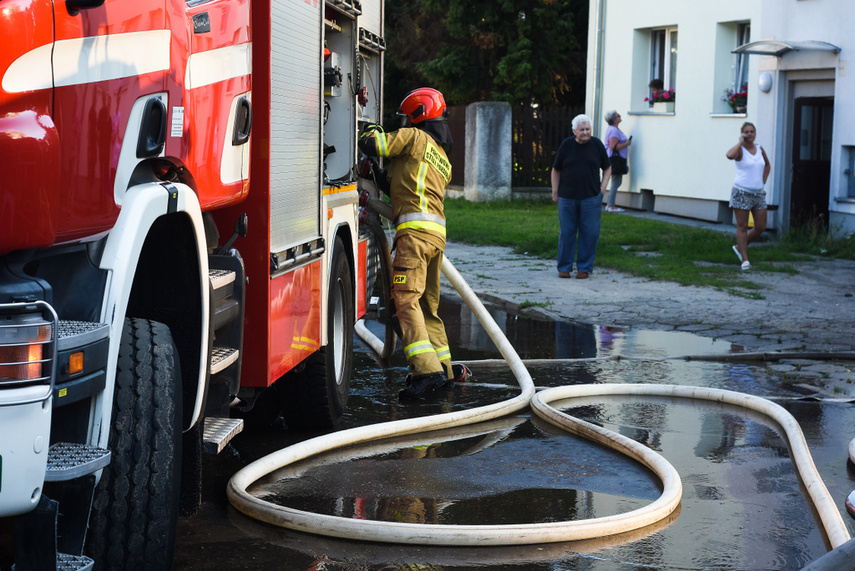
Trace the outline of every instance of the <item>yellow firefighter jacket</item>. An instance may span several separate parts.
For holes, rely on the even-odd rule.
[[[430,135],[417,128],[403,128],[395,132],[385,133],[376,131],[368,133],[363,137],[374,138],[375,156],[392,159],[386,171],[390,186],[391,205],[395,215],[396,234],[417,233],[422,238],[440,248],[444,248],[446,231],[443,204],[445,188],[451,178],[451,165],[444,150]],[[368,154],[372,154],[370,146],[363,139],[359,147]]]

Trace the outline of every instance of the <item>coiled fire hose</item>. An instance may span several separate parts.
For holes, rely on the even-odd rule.
[[[796,468],[806,487],[832,547],[836,548],[849,540],[849,533],[816,469],[797,421],[781,407],[765,399],[725,390],[665,385],[580,385],[551,388],[536,394],[530,375],[501,330],[451,263],[446,257],[441,270],[479,320],[509,365],[520,386],[521,393],[512,399],[468,410],[365,426],[325,435],[290,446],[249,464],[234,475],[227,486],[227,496],[234,507],[246,515],[270,524],[320,535],[376,542],[463,546],[535,544],[588,539],[616,534],[646,526],[667,516],[679,505],[682,492],[680,478],[673,466],[657,453],[632,440],[553,409],[547,403],[574,397],[608,395],[651,395],[710,400],[746,407],[772,417],[784,428]],[[662,495],[651,504],[628,513],[587,520],[530,524],[493,525],[452,525],[403,523],[352,519],[307,512],[267,502],[248,493],[247,488],[254,482],[273,471],[324,452],[369,441],[475,423],[517,412],[530,404],[535,413],[549,422],[630,456],[651,469],[663,483]]]

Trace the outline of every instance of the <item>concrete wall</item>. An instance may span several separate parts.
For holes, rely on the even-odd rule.
[[[510,200],[512,179],[512,110],[510,104],[505,102],[477,102],[466,107],[466,168],[464,186],[464,196],[468,201],[481,201]]]

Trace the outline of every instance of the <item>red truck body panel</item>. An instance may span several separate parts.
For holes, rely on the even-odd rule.
[[[32,93],[9,92],[6,86],[0,90],[0,161],[5,178],[0,193],[0,254],[26,247],[46,246],[52,243],[56,235],[56,217],[60,206],[56,200],[59,177],[58,135],[52,116],[52,92],[47,89]],[[4,38],[4,46],[0,53],[0,69],[5,70],[34,45],[50,45],[53,40],[51,28],[40,23],[52,20],[52,3],[45,0],[5,0],[0,11],[0,37]],[[9,38],[21,38],[23,41],[10,41]]]

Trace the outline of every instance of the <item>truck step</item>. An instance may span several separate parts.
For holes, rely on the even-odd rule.
[[[45,477],[45,481],[66,481],[96,472],[110,463],[111,454],[109,450],[85,444],[59,442],[51,445],[48,452],[48,457]]]
[[[204,423],[203,440],[202,449],[204,453],[215,455],[222,451],[225,446],[239,433],[244,429],[244,420],[240,419],[217,417],[206,417]]]
[[[91,571],[94,567],[94,561],[88,557],[80,555],[72,555],[60,553],[57,553],[57,560],[56,571]],[[14,564],[11,569],[14,571],[17,569]]]
[[[211,357],[210,372],[212,375],[220,373],[230,365],[237,361],[240,353],[237,349],[228,347],[214,347],[212,351]]]
[[[60,320],[58,324],[58,350],[61,351],[73,347],[80,347],[108,337],[110,328],[108,324],[95,322]]]
[[[216,292],[229,288],[234,284],[236,278],[236,274],[234,271],[223,269],[215,269],[211,268],[209,271],[209,281],[215,293]],[[222,297],[215,294],[215,299]],[[230,295],[229,291],[226,295]]]
[[[57,559],[57,571],[91,571],[94,567],[94,561],[88,557],[65,554],[59,553]]]

